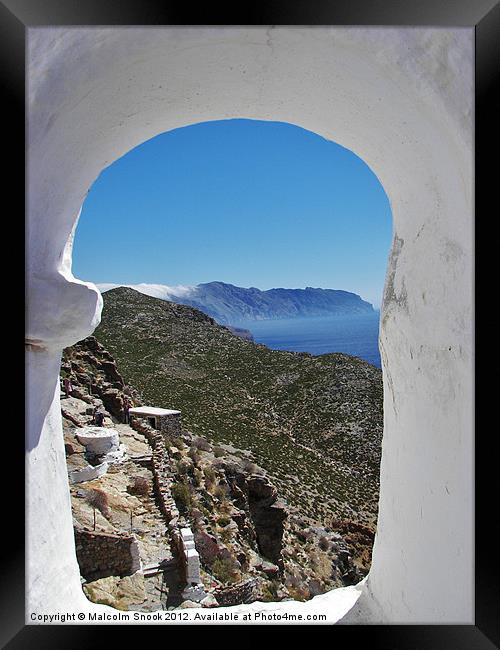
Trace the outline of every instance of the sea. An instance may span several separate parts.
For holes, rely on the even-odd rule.
[[[341,352],[358,357],[377,367],[381,368],[381,362],[378,343],[380,312],[377,310],[372,313],[344,316],[333,316],[299,319],[289,319],[253,321],[241,321],[233,325],[250,330],[253,335],[255,342],[263,344],[272,349],[305,352],[315,355],[336,352]]]

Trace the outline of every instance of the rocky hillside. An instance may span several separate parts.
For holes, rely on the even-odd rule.
[[[264,291],[254,287],[244,288],[221,282],[210,282],[191,287],[170,287],[162,285],[139,284],[131,287],[144,294],[197,308],[212,317],[221,324],[228,324],[251,320],[269,320],[295,318],[305,318],[338,315],[345,315],[374,312],[371,304],[361,299],[359,295],[347,291],[307,287],[306,289],[296,289],[276,288]]]
[[[141,561],[146,570],[129,575],[87,576],[83,589],[91,600],[119,608],[149,611],[192,604],[183,604],[175,556],[169,536],[174,527],[191,526],[195,534],[195,542],[201,558],[203,584],[208,595],[202,606],[215,606],[253,600],[307,599],[332,588],[358,582],[369,569],[373,533],[370,528],[346,521],[319,525],[283,500],[269,475],[256,462],[253,452],[224,444],[214,444],[184,428],[180,437],[168,436],[165,449],[166,472],[179,515],[173,520],[167,519],[159,505],[150,464],[152,451],[145,434],[148,424],[123,424],[123,399],[126,394],[136,407],[144,401],[142,395],[125,382],[111,354],[93,336],[64,351],[61,375],[72,380],[72,394],[61,398],[68,470],[74,470],[86,465],[84,449],[75,434],[77,428],[90,423],[95,406],[105,409],[104,426],[117,430],[126,451],[126,460],[110,467],[107,473],[99,478],[70,486],[75,528],[95,531],[100,534],[132,536],[138,541]],[[76,555],[85,553],[85,541],[79,536]],[[147,566],[163,567],[148,575]],[[101,557],[104,568],[110,558]]]
[[[226,328],[196,309],[147,296],[128,288],[116,288],[105,293],[102,320],[94,335],[115,358],[127,382],[141,391],[144,400],[157,406],[182,410],[183,423],[187,429],[215,444],[225,443],[252,452],[258,462],[270,475],[280,494],[304,515],[321,524],[343,519],[374,527],[377,513],[379,470],[383,422],[382,411],[382,378],[380,370],[357,358],[343,354],[328,354],[315,357],[307,353],[276,351],[235,336]]]

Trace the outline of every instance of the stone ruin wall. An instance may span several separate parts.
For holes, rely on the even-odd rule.
[[[152,466],[154,490],[158,500],[160,510],[168,523],[171,531],[177,525],[179,514],[177,507],[171,493],[172,480],[169,477],[169,458],[164,437],[163,432],[154,429],[140,418],[132,417],[130,420],[130,425],[133,429],[142,434],[146,437],[152,449]]]
[[[140,557],[138,543],[134,536],[125,534],[113,534],[93,531],[83,528],[75,528],[74,532],[77,558],[81,576],[90,581],[110,576],[120,576],[131,575],[141,569]]]
[[[220,606],[230,606],[254,602],[256,589],[256,582],[255,578],[251,578],[234,585],[222,587],[214,589],[213,594]]]
[[[181,580],[186,583],[191,582],[201,583],[199,557],[195,560],[187,557],[185,541],[178,527],[179,519],[179,512],[171,493],[172,481],[169,475],[169,457],[166,447],[165,432],[171,435],[181,436],[181,421],[180,414],[160,417],[161,429],[157,430],[153,428],[141,418],[131,417],[130,426],[146,437],[152,449],[152,468],[155,493],[158,499],[160,509],[168,524],[172,550],[178,561],[178,569]]]

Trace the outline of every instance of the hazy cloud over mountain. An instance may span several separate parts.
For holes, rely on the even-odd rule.
[[[102,283],[97,285],[100,290],[104,292],[115,287],[124,286],[134,289],[146,295],[194,307],[204,312],[222,324],[233,324],[250,320],[275,320],[289,318],[302,318],[338,315],[348,315],[373,312],[373,306],[354,293],[340,290],[316,288],[294,289],[277,288],[264,291],[254,287],[244,288],[221,282],[212,282],[193,286],[171,286],[156,284],[121,285],[110,283]]]

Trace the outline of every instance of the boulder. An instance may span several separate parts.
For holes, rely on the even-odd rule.
[[[108,388],[101,392],[101,398],[106,409],[110,413],[116,417],[120,418],[123,412],[123,402],[121,394],[121,391],[115,388]]]
[[[273,577],[279,574],[280,570],[280,568],[276,565],[272,563],[267,561],[263,561],[261,565],[256,567],[266,574],[269,577]]]
[[[255,534],[252,526],[248,516],[245,511],[241,510],[236,510],[231,513],[231,517],[236,524],[241,535],[251,542],[255,541]]]
[[[115,361],[101,361],[100,366],[105,373],[107,378],[111,381],[109,382],[118,384],[118,388],[123,388],[125,384],[122,377],[118,371],[116,365]]]
[[[142,573],[138,572],[135,574],[121,578],[117,576],[111,576],[87,583],[83,585],[83,589],[88,599],[95,603],[108,605],[117,609],[127,610],[130,605],[135,605],[143,603],[146,599],[144,577]]]
[[[228,480],[231,498],[234,504],[237,508],[242,509],[247,506],[247,499],[242,489],[237,485],[235,480]]]
[[[72,393],[72,397],[76,398],[88,404],[92,403],[91,397],[82,389],[78,387],[74,387]]]
[[[216,598],[212,594],[208,594],[201,602],[202,607],[209,608],[216,607],[220,606]]]
[[[195,545],[198,552],[203,563],[209,566],[212,564],[219,554],[222,548],[218,543],[215,537],[202,530],[197,530],[194,534]]]
[[[168,453],[169,457],[176,459],[182,459],[183,455],[182,453],[177,447],[171,446],[172,447],[168,447]]]

